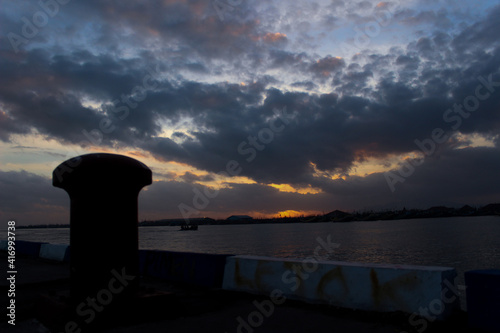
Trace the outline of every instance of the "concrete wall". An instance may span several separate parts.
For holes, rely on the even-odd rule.
[[[458,297],[453,297],[454,283],[456,272],[453,268],[397,265],[365,264],[328,261],[305,260],[250,256],[237,256],[146,250],[139,250],[140,274],[147,276],[158,277],[166,280],[190,285],[224,289],[266,295],[273,299],[294,299],[314,303],[328,304],[341,307],[380,312],[400,311],[417,314],[430,320],[447,318],[458,305]],[[69,246],[34,242],[16,241],[16,252],[52,260],[69,261]],[[0,240],[0,250],[5,250],[6,242]]]
[[[158,277],[169,281],[199,286],[221,288],[223,277],[226,260],[227,255],[209,254],[180,252],[145,250],[140,250],[139,254],[140,262],[140,274],[147,276]]]
[[[38,257],[39,255],[42,244],[48,244],[46,243],[35,242],[16,240],[15,243],[15,247],[16,253],[22,254],[30,256]]]
[[[424,317],[445,319],[458,305],[458,298],[452,301],[452,290],[446,295],[446,282],[452,285],[457,272],[452,268],[413,266],[367,264],[326,261],[281,259],[268,257],[246,256],[227,257],[223,285],[223,289],[241,291],[270,296],[283,295],[287,298],[348,308],[380,312],[401,311],[409,313],[417,313]],[[421,309],[440,308],[427,313]]]
[[[46,259],[58,261],[63,262],[69,262],[70,253],[70,249],[69,245],[59,244],[42,244],[40,248],[39,257]]]

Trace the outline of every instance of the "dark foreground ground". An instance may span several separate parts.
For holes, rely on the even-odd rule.
[[[256,311],[255,301],[260,302],[266,301],[266,297],[252,295],[215,289],[199,289],[168,283],[157,279],[143,278],[140,286],[173,293],[181,313],[174,316],[168,311],[152,320],[140,323],[123,325],[122,320],[116,320],[110,328],[103,332],[184,332],[256,333],[273,332],[299,333],[310,332],[347,332],[351,333],[364,332],[390,333],[413,332],[481,332],[467,327],[466,313],[459,313],[447,322],[433,323],[401,313],[376,313],[343,309],[322,305],[314,305],[288,300],[283,305],[276,305],[270,316],[261,316],[262,320],[255,327],[242,325],[241,321],[247,322],[248,316]],[[0,321],[0,332],[57,332],[49,329],[39,321],[37,306],[41,294],[56,295],[69,292],[69,268],[67,264],[58,263],[18,255],[16,259],[17,274],[16,287],[16,326],[7,323],[7,295],[8,289],[6,277],[7,267],[7,258],[5,252],[0,252],[0,267],[3,275],[0,284],[2,315]],[[253,320],[259,320],[258,314]]]

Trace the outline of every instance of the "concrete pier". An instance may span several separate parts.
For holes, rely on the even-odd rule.
[[[64,262],[69,262],[70,257],[70,253],[69,246],[64,244],[41,244],[40,250],[39,254],[40,258],[57,261]]]
[[[227,290],[242,291],[277,298],[281,297],[309,302],[369,311],[385,312],[402,311],[408,313],[416,313],[431,320],[439,319],[443,320],[450,316],[459,307],[459,298],[454,293],[454,280],[457,274],[454,268],[398,265],[369,264],[327,261],[304,260],[251,256],[233,256],[227,258],[223,286]]]
[[[218,276],[228,267],[219,265],[215,270],[204,263],[205,258],[209,262],[218,262],[221,255],[192,254],[188,254],[197,260],[185,260],[187,254],[172,252],[166,253],[165,257],[171,257],[171,261],[157,260],[152,261],[146,257],[161,258],[161,251],[140,250],[144,255],[141,264],[143,268],[141,283],[144,288],[152,288],[178,295],[179,302],[174,310],[164,306],[155,307],[161,314],[153,319],[134,324],[126,321],[126,316],[122,315],[114,322],[114,326],[102,329],[102,332],[115,333],[166,332],[248,332],[277,333],[328,332],[371,333],[417,332],[434,333],[449,332],[476,333],[476,330],[467,328],[467,316],[462,311],[444,321],[429,320],[401,312],[379,312],[348,309],[327,304],[312,304],[285,298],[275,293],[274,301],[268,295],[262,295],[224,290],[217,286],[204,286],[197,283],[203,281],[203,276],[214,273]],[[48,325],[52,332],[67,332],[63,329],[57,329],[40,320],[39,312],[47,309],[39,299],[39,294],[66,294],[69,290],[69,263],[18,254],[16,265],[20,273],[16,282],[16,327],[12,326],[6,322],[6,317],[0,320],[0,331],[16,333],[27,332],[47,332],[43,326]],[[189,284],[178,283],[179,277],[186,274],[193,277]],[[0,260],[6,260],[7,256],[6,251],[0,251]],[[5,288],[8,280],[1,280],[0,286]],[[59,316],[59,314],[49,309],[48,315]],[[2,298],[0,303],[3,307],[6,298]],[[0,249],[4,243],[0,241]],[[160,276],[166,271],[165,277]]]
[[[346,303],[325,302],[325,298],[318,297],[318,289],[333,300],[338,300],[347,294],[342,290],[337,267],[342,267],[344,277],[349,278],[360,265],[350,263],[318,262],[317,274],[323,272],[320,266],[325,266],[331,272],[323,275],[322,283],[314,285],[314,264],[300,259],[267,258],[268,263],[254,257],[217,255],[146,250],[140,250],[140,271],[142,288],[164,291],[178,297],[174,308],[162,303],[151,307],[159,312],[151,319],[144,319],[139,323],[128,322],[129,316],[121,315],[102,332],[185,332],[284,332],[289,333],[309,331],[320,332],[375,332],[379,333],[412,332],[440,333],[449,331],[468,333],[476,333],[476,329],[467,327],[467,314],[460,310],[441,321],[433,317],[425,317],[426,313],[436,317],[441,308],[441,303],[451,304],[451,287],[439,272],[448,272],[448,269],[431,267],[388,265],[366,265],[367,271],[376,268],[380,299],[396,300],[400,295],[413,291],[417,302],[421,302],[422,308],[410,313],[397,310],[390,312],[355,310]],[[16,288],[17,319],[15,328],[0,319],[0,332],[4,329],[8,332],[31,332],[33,326],[40,326],[38,315],[45,310],[45,316],[57,317],[61,314],[46,308],[46,303],[40,302],[39,294],[69,295],[69,263],[60,260],[63,247],[55,246],[57,255],[50,259],[42,257],[42,251],[38,252],[39,257],[18,253],[16,264],[19,272]],[[387,283],[392,279],[408,275],[414,267],[420,272],[414,273],[417,282],[411,283],[412,290],[395,283],[391,289]],[[368,280],[361,274],[357,279],[346,283],[351,291],[359,290],[352,299],[375,296],[371,291],[367,297],[362,286],[357,284]],[[294,298],[293,294],[314,289],[313,299]],[[5,241],[0,241],[0,260],[6,260]],[[238,277],[240,287],[230,287],[229,280]],[[24,242],[29,248],[42,247],[42,243]],[[416,292],[419,282],[431,291]],[[423,300],[433,293],[437,297],[431,301]],[[6,287],[8,280],[1,280],[0,286]],[[235,264],[238,257],[240,262],[237,270]],[[223,290],[221,276],[225,276]],[[242,257],[247,257],[246,262],[241,261]],[[370,283],[375,280],[372,273]],[[54,328],[54,332],[65,331]],[[291,290],[296,284],[298,289]],[[140,309],[140,303],[134,307]],[[439,296],[438,289],[443,291]]]

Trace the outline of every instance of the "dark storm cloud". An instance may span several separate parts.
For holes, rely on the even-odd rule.
[[[201,73],[208,73],[209,71],[207,67],[203,64],[198,62],[190,62],[185,65],[185,68],[191,71]]]
[[[195,217],[214,216],[225,218],[233,214],[241,214],[258,212],[262,214],[274,214],[278,211],[293,210],[316,210],[320,211],[331,202],[333,196],[326,194],[305,195],[296,193],[282,192],[272,187],[256,184],[225,184],[230,187],[223,188],[216,192],[202,185],[192,185],[184,182],[168,181],[160,181],[153,184],[139,195],[139,207],[143,210],[148,212],[150,218],[159,218],[167,216],[174,218],[179,218],[183,217],[179,209],[179,205],[186,207],[185,217]],[[206,190],[211,194],[211,198],[201,199]],[[149,218],[146,214],[143,218]]]
[[[13,61],[7,57],[2,59],[2,75],[0,79],[2,86],[0,90],[3,105],[7,113],[2,115],[5,119],[2,123],[2,132],[7,131],[26,133],[30,127],[49,137],[75,143],[81,143],[87,140],[81,131],[98,127],[105,115],[102,110],[82,105],[87,98],[99,103],[116,102],[115,104],[126,104],[122,101],[134,93],[134,88],[143,86],[150,69],[135,60],[120,60],[105,56],[94,56],[84,51],[78,51],[66,56],[51,56],[45,51],[37,49],[22,54],[21,60]],[[154,121],[154,113],[137,111],[129,112],[125,123],[139,130],[140,134],[153,134],[158,128]],[[128,136],[130,127],[122,126],[125,132],[122,137]],[[18,124],[10,127],[8,122]],[[120,135],[119,130],[114,135]],[[148,81],[149,85],[155,81]]]
[[[481,49],[498,46],[498,39],[494,32],[500,30],[500,22],[498,18],[500,14],[500,6],[497,5],[490,11],[485,19],[474,23],[465,29],[453,40],[452,44],[455,50],[455,51]]]
[[[400,55],[396,60],[396,64],[401,66],[405,66],[406,68],[413,69],[417,69],[419,65],[420,61],[420,59],[415,57],[413,57],[406,55]]]
[[[308,177],[307,182],[313,186],[322,188],[324,193],[312,194],[284,193],[274,188],[258,184],[226,184],[231,187],[221,189],[201,207],[196,208],[193,202],[197,193],[216,193],[202,185],[176,181],[156,181],[151,185],[142,190],[139,196],[140,219],[171,218],[182,217],[178,206],[184,203],[200,213],[197,217],[210,216],[225,217],[232,214],[256,212],[271,214],[289,209],[296,210],[315,210],[320,211],[334,207],[341,207],[346,210],[387,209],[406,207],[426,208],[437,203],[458,206],[465,204],[484,204],[499,194],[496,185],[500,180],[497,170],[500,166],[499,152],[497,148],[467,148],[445,152],[437,158],[429,158],[406,181],[404,186],[400,186],[388,204],[385,177],[378,173],[363,177],[351,176],[344,179],[333,180],[322,177]],[[20,225],[35,223],[68,223],[69,215],[69,198],[65,192],[52,186],[50,180],[24,171],[18,172],[0,172],[0,183],[4,189],[2,199],[1,214],[6,221],[15,217]],[[185,175],[194,179],[198,178],[193,175]],[[429,193],[428,188],[435,189]]]
[[[301,81],[299,82],[295,82],[291,85],[294,87],[301,87],[307,90],[311,91],[317,89],[317,85],[314,82],[310,81]]]
[[[437,28],[442,29],[451,28],[453,24],[448,16],[448,12],[445,8],[441,8],[437,11],[431,10],[425,10],[419,11],[410,9],[398,11],[395,16],[402,24],[409,25],[417,25],[428,24],[432,25]]]
[[[299,54],[287,51],[281,50],[272,50],[269,52],[270,64],[271,68],[282,67],[282,66],[287,67],[299,67],[300,70],[303,70],[304,62],[308,61],[307,60],[307,55],[304,53],[299,53]]]
[[[361,70],[360,66],[356,64],[358,66],[350,66],[343,76],[334,79],[333,84],[337,86],[337,91],[349,96],[350,95],[360,95],[365,96],[371,93],[372,89],[368,87],[368,80],[373,77],[373,73],[370,69]]]
[[[427,208],[437,203],[454,206],[469,204],[481,205],[499,195],[495,186],[500,180],[497,172],[500,162],[498,148],[466,148],[446,152],[438,158],[430,158],[421,166],[415,172],[388,200],[386,181],[383,174],[377,173],[363,177],[355,176],[334,180],[319,176],[315,177],[308,176],[307,183],[324,191],[323,193],[311,194],[283,193],[273,188],[257,184],[229,184],[230,188],[222,189],[197,210],[201,217],[208,213],[216,215],[227,211],[227,207],[231,207],[230,213],[253,212],[272,213],[289,209],[322,211],[327,207],[342,207],[347,210],[380,209],[390,209],[406,207]],[[185,183],[169,182],[158,182],[151,186],[150,190],[140,199],[152,208],[161,206],[157,201],[163,200],[172,216],[179,216],[178,204],[185,204],[194,209],[197,205],[193,201],[197,193],[203,193],[207,188],[201,185],[189,186]],[[487,165],[492,165],[485,172],[477,173],[477,169]],[[476,184],[488,184],[482,189]],[[430,193],[428,188],[435,188]],[[209,193],[215,193],[210,188]]]
[[[209,175],[201,176],[196,175],[190,172],[185,172],[184,174],[180,176],[180,179],[184,182],[188,183],[192,183],[202,181],[213,181],[214,179],[213,177]]]
[[[475,93],[481,78],[499,83],[500,45],[494,32],[498,31],[500,6],[493,9],[484,20],[472,24],[456,35],[437,32],[409,43],[406,48],[393,48],[386,54],[365,50],[346,60],[329,55],[321,57],[283,47],[288,40],[276,31],[264,30],[257,22],[251,8],[241,7],[242,16],[219,20],[209,1],[168,1],[152,6],[134,2],[88,2],[75,4],[67,9],[76,18],[64,38],[83,38],[79,29],[85,16],[95,19],[88,40],[96,43],[93,52],[77,45],[60,51],[56,45],[42,49],[37,43],[29,44],[18,53],[3,50],[0,66],[0,139],[7,141],[12,134],[25,134],[35,130],[48,137],[87,146],[94,130],[103,137],[96,143],[108,147],[139,147],[151,153],[159,160],[180,162],[211,172],[225,171],[228,161],[237,161],[242,170],[240,174],[261,183],[285,183],[303,186],[313,184],[348,205],[357,196],[377,203],[387,199],[380,191],[388,191],[382,174],[336,181],[323,177],[313,177],[313,163],[319,171],[348,174],[355,163],[371,157],[383,158],[418,150],[413,140],[428,138],[437,126],[452,133],[452,124],[442,119],[446,111]],[[500,87],[492,86],[483,91],[491,93],[469,117],[461,119],[459,130],[464,133],[478,133],[493,137],[499,133]],[[227,83],[203,83],[182,75],[181,71],[208,77],[215,72],[222,77],[236,68],[253,75],[255,80],[244,85]],[[229,193],[259,193],[270,200],[306,198],[298,195],[285,194],[261,185],[232,185],[232,189],[221,190],[221,199],[234,200]],[[459,166],[462,158],[480,157],[490,173],[489,160],[496,161],[489,150],[453,150],[453,145],[445,142],[439,151]],[[402,186],[426,184],[432,189],[432,183],[425,180],[433,172],[445,176],[443,168],[452,164],[439,164],[437,157],[423,167]],[[305,79],[292,84],[311,92],[292,92],[275,86],[284,81],[289,73],[300,73]],[[183,183],[168,182],[189,201],[191,189],[183,184],[207,180],[186,172]],[[187,129],[176,131],[171,138],[161,137],[161,124],[177,125],[189,117]],[[400,13],[400,17],[429,22],[439,20],[431,13]],[[355,20],[373,19],[373,4],[359,3],[361,12]],[[331,83],[331,93],[312,92],[323,82]],[[260,73],[268,69],[280,69],[283,77],[276,78]],[[131,45],[144,50],[129,56],[123,55]],[[95,50],[108,45],[111,52],[101,53]],[[162,190],[152,185],[150,193]],[[307,10],[319,15],[315,6]],[[5,23],[10,30],[14,20]],[[158,45],[164,45],[161,51],[153,49]],[[463,171],[473,172],[475,165]]]
[[[124,41],[136,45],[142,45],[147,49],[149,45],[164,44],[163,54],[171,59],[177,57],[182,61],[186,59],[201,59],[201,63],[195,60],[190,63],[197,63],[196,70],[213,67],[209,62],[214,59],[224,59],[226,68],[243,60],[259,63],[261,55],[271,47],[286,44],[286,36],[277,34],[279,31],[269,31],[262,23],[252,5],[243,3],[232,10],[225,8],[222,19],[213,2],[201,0],[192,0],[188,1],[166,1],[159,3],[154,1],[138,3],[131,1],[119,1],[111,3],[96,0],[95,5],[84,5],[83,10],[88,11],[99,18],[100,23],[103,27],[97,40],[107,47],[110,43],[119,51]],[[122,31],[122,27],[127,27],[127,34]]]
[[[415,150],[413,139],[426,137],[435,127],[443,124],[442,115],[456,101],[460,102],[476,88],[477,78],[470,79],[469,73],[453,73],[448,70],[434,69],[435,73],[414,88],[390,78],[382,79],[372,91],[372,99],[346,95],[340,99],[334,95],[316,95],[300,93],[284,93],[277,89],[268,89],[259,84],[244,87],[232,84],[205,84],[187,81],[174,86],[167,81],[159,82],[159,88],[152,92],[122,121],[116,123],[116,130],[104,137],[128,144],[138,145],[163,159],[187,163],[201,169],[216,172],[223,171],[228,160],[237,160],[244,167],[242,174],[263,182],[301,183],[311,171],[310,162],[314,163],[322,170],[348,171],[352,163],[364,155],[382,157],[388,154]],[[19,112],[13,113],[21,123],[28,124],[49,135],[73,142],[82,142],[81,130],[96,128],[103,117],[95,110],[83,107],[75,95],[65,95],[56,89],[57,84],[43,85],[41,97],[34,93],[28,99],[25,92],[15,90],[15,85],[6,85],[6,101],[19,108]],[[66,83],[64,87],[76,91],[85,91],[91,96],[121,96],[113,83],[119,84],[128,95],[135,84],[141,84],[140,69],[126,74],[118,75],[113,71],[101,73],[91,67],[119,69],[121,65],[108,59],[94,58],[84,55],[85,62],[57,59],[49,72],[40,71]],[[268,120],[273,114],[273,110],[286,108],[294,117],[283,132],[277,133],[250,164],[245,161],[250,156],[238,153],[238,146],[269,126]],[[366,80],[374,75],[370,68],[377,73],[379,64],[411,63],[412,56],[391,57],[371,54],[363,72],[345,72],[342,77],[342,88],[348,89],[351,84],[366,88]],[[192,116],[196,128],[180,143],[167,138],[153,137],[160,130],[155,121],[161,117],[175,121],[182,115]],[[478,124],[494,132],[498,114],[491,112],[484,117],[473,117],[462,128],[468,132],[474,131]],[[427,80],[441,86],[442,91],[454,92],[455,96],[454,101],[434,92],[424,99],[422,92]],[[479,64],[474,63],[466,70],[488,76],[482,68],[490,68],[489,62],[497,62],[498,55],[492,54]],[[39,57],[33,71],[26,68],[26,72],[38,73],[38,68],[43,68],[44,57]],[[451,73],[456,76],[453,81],[461,82],[460,89],[446,84]],[[98,90],[92,86],[97,78],[109,82]],[[495,107],[499,97],[492,96],[484,105]],[[35,92],[42,78],[32,74]],[[89,73],[80,76],[81,67],[89,68]],[[324,70],[335,70],[339,64],[334,61],[335,67],[326,66]],[[126,84],[122,83],[124,75],[130,78]],[[268,97],[261,104],[264,92]],[[333,58],[325,58],[328,65]],[[252,148],[249,143],[244,148]],[[441,76],[443,80],[435,81]]]
[[[415,202],[417,198],[421,201],[421,206],[428,206],[438,202],[449,205],[462,205],[467,203],[478,205],[498,200],[498,190],[495,185],[500,181],[497,170],[500,166],[499,152],[498,148],[489,148],[481,147],[450,150],[443,150],[441,154],[427,158],[424,164],[416,168],[414,173],[399,187],[395,193],[402,201]],[[429,188],[434,189],[429,192]]]
[[[466,204],[480,205],[492,201],[498,200],[498,191],[494,185],[500,181],[500,177],[494,169],[499,167],[500,160],[497,148],[486,148],[470,148],[444,151],[440,156],[430,157],[420,166],[415,168],[414,173],[403,183],[398,184],[395,191],[391,196],[387,194],[387,185],[383,175],[379,173],[372,174],[364,177],[352,176],[342,179],[334,180],[321,178],[313,179],[310,183],[314,186],[320,187],[340,206],[356,210],[356,202],[365,203],[376,209],[390,209],[406,207],[427,208],[438,203],[443,205],[458,206]],[[477,185],[484,183],[484,187]],[[481,168],[484,172],[478,172]]]
[[[330,56],[326,57],[318,60],[310,66],[310,71],[316,75],[316,76],[325,78],[330,76],[334,72],[340,69],[346,65],[343,59],[338,58]]]

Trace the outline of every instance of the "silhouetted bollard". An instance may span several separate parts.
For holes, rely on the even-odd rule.
[[[121,155],[97,153],[77,157],[61,163],[53,172],[53,185],[64,189],[70,196],[70,211],[71,281],[70,294],[72,306],[85,323],[90,324],[101,312],[133,302],[139,287],[138,264],[138,194],[143,187],[152,183],[152,174],[149,168],[137,160]]]

